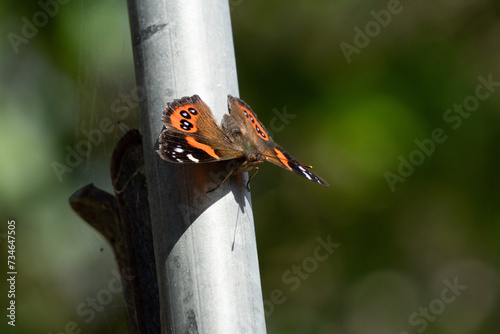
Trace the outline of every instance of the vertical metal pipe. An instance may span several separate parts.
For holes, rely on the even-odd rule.
[[[145,97],[140,99],[142,130],[149,197],[152,219],[163,331],[167,333],[265,333],[265,322],[250,194],[245,187],[245,180],[232,177],[230,181],[211,193],[205,192],[217,183],[229,167],[224,163],[192,165],[187,166],[169,163],[161,160],[155,151],[158,147],[158,136],[162,129],[161,114],[167,103],[183,96],[198,94],[211,108],[218,122],[227,111],[227,94],[238,95],[236,69],[228,4],[228,0],[128,0],[137,83]]]

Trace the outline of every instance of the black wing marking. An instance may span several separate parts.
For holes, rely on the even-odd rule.
[[[289,170],[302,176],[312,181],[325,186],[330,185],[320,177],[314,173],[309,170],[310,166],[302,164],[295,159],[286,151],[282,148],[280,146],[276,145],[273,150],[275,155],[266,155],[266,160],[285,169]]]

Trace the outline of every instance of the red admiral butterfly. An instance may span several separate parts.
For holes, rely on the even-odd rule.
[[[200,163],[236,159],[241,161],[228,175],[221,184],[235,171],[249,171],[253,169],[258,170],[258,165],[264,161],[268,161],[322,185],[329,185],[317,175],[308,170],[311,166],[301,164],[282,148],[272,140],[265,128],[248,105],[241,99],[228,95],[228,104],[229,114],[225,114],[220,126],[218,126],[209,108],[197,94],[172,101],[163,112],[162,121],[166,127],[159,136],[159,150],[157,151],[161,158],[167,161],[177,163]]]

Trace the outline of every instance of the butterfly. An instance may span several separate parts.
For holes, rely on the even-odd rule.
[[[197,95],[181,97],[169,103],[163,112],[162,121],[165,126],[159,137],[159,148],[157,152],[163,160],[176,163],[202,163],[237,159],[237,165],[216,188],[227,180],[233,172],[249,171],[255,169],[255,173],[250,177],[249,182],[258,171],[258,165],[265,161],[268,161],[283,168],[296,173],[314,182],[327,186],[326,182],[318,176],[310,171],[311,166],[301,164],[286,151],[272,140],[265,128],[248,105],[241,99],[228,95],[228,104],[229,114],[224,114],[220,127],[216,122],[214,116],[205,102]]]

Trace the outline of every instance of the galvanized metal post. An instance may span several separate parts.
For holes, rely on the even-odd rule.
[[[237,79],[228,0],[128,0],[137,83],[145,95],[140,106],[149,198],[151,210],[163,329],[165,333],[265,333],[265,322],[250,194],[245,187],[245,180],[233,178],[212,193],[205,191],[217,184],[228,168],[227,163],[191,165],[187,166],[169,163],[161,160],[155,151],[158,147],[158,136],[162,129],[161,114],[167,103],[183,96],[198,94],[211,108],[218,122],[227,111],[227,94],[238,95]]]

